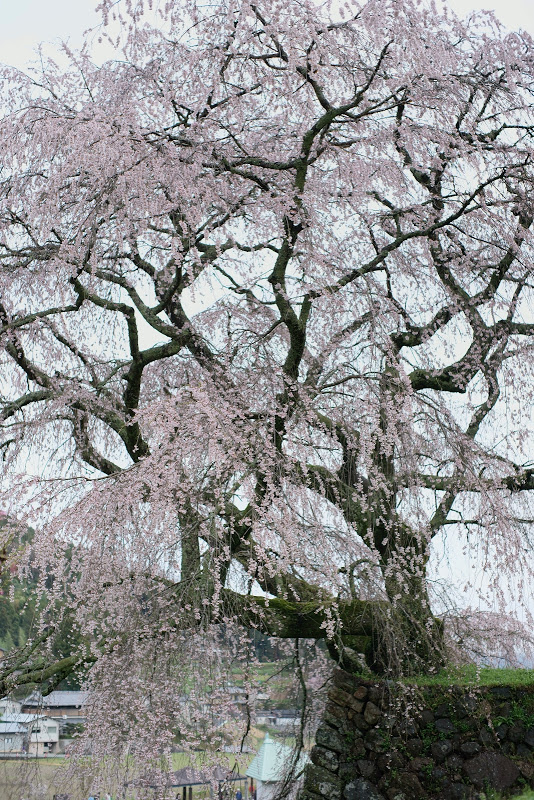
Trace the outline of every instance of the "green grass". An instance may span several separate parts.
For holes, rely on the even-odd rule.
[[[254,672],[255,670],[256,677],[259,682],[264,682],[270,679],[274,674],[279,673],[283,670],[284,666],[284,662],[263,662],[255,667]]]
[[[509,800],[534,800],[534,792],[529,791],[525,793],[508,799]],[[486,800],[504,800],[503,796],[501,793],[491,790],[487,794],[485,792]]]
[[[460,667],[446,669],[434,675],[418,676],[413,678],[405,679],[407,683],[419,686],[449,686],[453,684],[457,686],[505,686],[509,687],[534,686],[534,670],[505,668],[501,669],[493,668],[478,668],[474,665],[467,665]]]
[[[262,662],[251,667],[251,675],[259,684],[263,684],[267,682],[276,674],[280,682],[288,682],[287,672],[284,676],[284,669],[285,663],[282,661],[276,661],[274,662]],[[243,669],[241,665],[235,665],[232,669],[232,676],[235,683],[240,687],[243,683]],[[280,673],[279,677],[276,673]]]
[[[172,766],[173,770],[178,770],[188,766],[193,766],[202,770],[206,763],[206,758],[204,753],[200,751],[196,751],[192,753],[180,752],[172,754]],[[248,753],[234,756],[230,754],[225,754],[221,753],[219,760],[222,764],[227,762],[230,770],[236,760],[238,760],[242,771],[247,768],[254,757],[256,753]]]

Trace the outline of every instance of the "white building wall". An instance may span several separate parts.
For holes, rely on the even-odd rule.
[[[0,722],[0,752],[21,752],[24,748],[29,754],[39,756],[59,752],[59,724],[54,720],[48,717],[38,717],[34,715],[19,714],[11,717],[6,715]]]
[[[7,698],[0,698],[0,714],[1,716],[17,714],[21,713],[22,704],[17,701]]]
[[[59,752],[58,742],[59,738],[59,725],[56,721],[49,717],[45,717],[37,720],[30,727],[31,733],[29,747],[29,752],[34,755],[43,755],[47,753],[54,753]]]
[[[0,755],[10,753],[21,753],[22,751],[24,740],[22,735],[14,733],[9,733],[0,735]]]

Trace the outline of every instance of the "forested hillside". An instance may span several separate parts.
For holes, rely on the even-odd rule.
[[[41,615],[44,615],[44,623],[55,628],[51,645],[52,651],[57,658],[67,657],[80,642],[74,630],[71,615],[60,612],[67,599],[55,603],[53,607],[47,608],[47,592],[39,589],[39,576],[36,569],[26,567],[24,575],[20,575],[17,566],[17,553],[31,545],[36,531],[25,526],[22,530],[17,522],[0,512],[0,531],[1,535],[0,556],[0,647],[6,655],[15,648],[23,647],[29,639],[36,635],[39,627]],[[79,689],[79,676],[75,675],[61,684],[63,688]],[[49,588],[49,578],[45,583],[45,587]]]
[[[37,596],[36,591],[37,583],[34,576],[29,575],[23,580],[19,579],[15,565],[14,552],[21,544],[29,542],[33,539],[34,531],[28,528],[22,534],[17,530],[16,526],[7,516],[0,512],[0,529],[2,533],[2,541],[4,545],[0,554],[1,563],[0,576],[0,646],[6,653],[15,647],[23,646],[28,638],[30,630],[35,619],[36,603]]]

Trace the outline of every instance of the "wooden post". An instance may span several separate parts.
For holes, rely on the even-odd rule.
[[[192,796],[193,790],[191,785],[189,788],[189,800],[192,800]]]

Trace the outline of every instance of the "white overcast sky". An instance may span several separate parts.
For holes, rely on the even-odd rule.
[[[34,49],[39,42],[56,42],[61,39],[69,39],[72,46],[76,46],[80,43],[83,30],[96,25],[99,19],[94,11],[97,0],[0,0],[0,62],[22,67],[31,59]],[[534,0],[448,0],[449,5],[459,14],[463,15],[474,9],[490,9],[495,11],[497,15],[506,26],[513,29],[524,28],[534,35]]]

